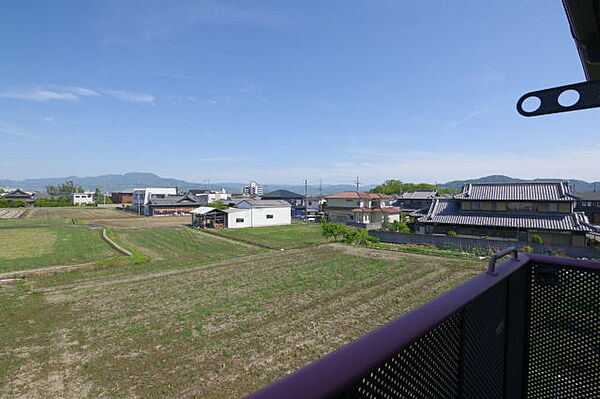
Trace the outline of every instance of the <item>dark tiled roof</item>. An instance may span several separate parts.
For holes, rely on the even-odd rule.
[[[375,193],[368,193],[353,191],[345,191],[339,192],[326,196],[325,198],[336,199],[393,199],[390,195]]]
[[[581,212],[561,213],[553,214],[549,213],[545,214],[538,213],[524,214],[518,214],[506,212],[474,211],[461,211],[458,207],[458,201],[446,199],[438,199],[433,202],[426,215],[419,218],[417,222],[429,224],[435,223],[440,224],[463,225],[496,227],[519,228],[551,230],[574,231],[594,231],[595,228],[589,224],[587,217]]]
[[[600,192],[577,192],[573,194],[579,198],[586,201],[600,201]]]
[[[543,183],[537,182],[535,183],[488,183],[466,184],[464,185],[461,193],[454,197],[458,199],[473,200],[509,200],[518,201],[522,200],[527,201],[573,201],[575,199],[567,182],[561,182]]]
[[[437,191],[433,190],[425,190],[423,191],[419,191],[407,192],[397,196],[398,199],[421,200],[433,199],[437,194]]]
[[[283,200],[262,200],[246,199],[242,201],[239,202],[245,202],[249,203],[252,207],[258,208],[263,207],[291,207],[291,205],[287,202]]]
[[[188,195],[179,195],[177,196],[168,196],[164,198],[153,198],[149,201],[149,205],[154,206],[198,206],[199,202],[194,196]]]
[[[304,196],[300,194],[295,193],[288,190],[280,189],[282,190],[276,190],[263,195],[261,199],[300,199],[304,198]]]

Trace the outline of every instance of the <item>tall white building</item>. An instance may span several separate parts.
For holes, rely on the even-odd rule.
[[[262,196],[263,194],[263,190],[262,186],[258,183],[254,181],[251,181],[249,185],[245,187],[242,188],[242,194],[252,196]]]

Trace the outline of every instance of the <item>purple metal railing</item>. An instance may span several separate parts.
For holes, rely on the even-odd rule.
[[[491,258],[488,270],[399,318],[249,396],[253,399],[298,398],[475,398],[479,397],[494,398],[551,397],[584,398],[600,397],[600,318],[600,263],[596,262],[519,253],[512,247]],[[587,351],[578,357],[575,342],[583,342]],[[544,304],[562,310],[555,315],[546,311]],[[496,259],[509,254],[513,255],[496,267]],[[560,348],[548,348],[557,338],[562,343]],[[571,385],[563,381],[564,375],[570,375]],[[559,359],[551,364],[545,359]]]

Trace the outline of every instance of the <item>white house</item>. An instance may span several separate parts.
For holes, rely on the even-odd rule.
[[[210,207],[200,207],[192,211],[192,225],[203,228],[237,228],[256,227],[280,225],[286,225],[291,224],[291,205],[285,201],[279,200],[244,200],[238,204],[236,208],[231,208],[223,210]]]
[[[177,188],[139,188],[133,190],[133,193],[131,207],[139,213],[147,214],[145,207],[150,201],[153,198],[165,198],[169,196],[177,195]]]
[[[72,200],[74,205],[78,205],[93,204],[94,202],[94,192],[86,192],[82,193],[75,193],[69,194],[69,198]]]

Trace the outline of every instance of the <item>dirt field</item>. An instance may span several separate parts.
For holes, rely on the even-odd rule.
[[[99,219],[118,219],[139,218],[136,214],[116,209],[77,207],[72,207],[68,208],[30,208],[26,210],[25,219],[32,219],[41,221],[74,219],[91,221]]]
[[[24,209],[0,209],[0,219],[18,219],[25,211]]]
[[[233,398],[242,396],[312,361],[396,317],[483,270],[485,265],[470,261],[366,249],[334,244],[284,251],[270,251],[251,254],[240,252],[236,258],[214,261],[206,257],[193,261],[216,244],[208,242],[219,238],[188,230],[173,234],[172,243],[160,243],[160,237],[154,235],[158,229],[119,231],[119,238],[138,249],[163,255],[155,269],[132,265],[125,274],[115,273],[119,268],[85,271],[35,279],[0,287],[0,299],[3,309],[0,313],[0,383],[5,397],[28,398],[63,397],[68,398],[109,397]],[[221,240],[232,248],[215,251],[234,256],[235,243]],[[166,271],[160,266],[178,262],[188,265]],[[168,253],[173,244],[183,249]]]
[[[185,226],[191,223],[191,216],[173,216],[151,217],[136,217],[131,218],[109,219],[99,219],[91,220],[88,222],[98,225],[117,229],[130,228],[163,227],[168,226]]]

